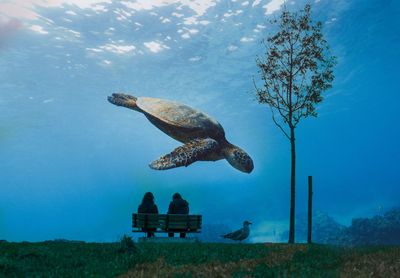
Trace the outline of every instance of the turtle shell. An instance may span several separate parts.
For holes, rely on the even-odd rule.
[[[146,113],[169,125],[173,126],[177,128],[182,128],[188,130],[201,130],[205,132],[209,132],[212,134],[224,134],[223,128],[217,121],[206,114],[200,111],[183,104],[176,102],[162,99],[145,97],[138,97],[136,103],[138,107]]]

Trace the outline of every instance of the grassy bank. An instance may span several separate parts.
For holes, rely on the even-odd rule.
[[[117,243],[93,243],[53,241],[37,243],[18,243],[0,242],[0,276],[11,277],[33,276],[58,277],[113,277],[117,276],[128,277],[152,277],[156,276],[167,277],[279,277],[384,277],[400,277],[400,247],[342,248],[324,245],[252,244],[172,243],[142,243],[127,247]]]

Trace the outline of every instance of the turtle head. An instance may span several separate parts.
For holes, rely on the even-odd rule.
[[[231,144],[228,144],[230,145],[226,147],[223,152],[227,161],[235,168],[243,172],[247,173],[251,173],[254,167],[253,162],[251,158],[245,151],[238,147]]]

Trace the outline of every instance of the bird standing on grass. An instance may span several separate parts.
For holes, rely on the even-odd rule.
[[[248,221],[244,221],[243,223],[243,227],[240,229],[236,231],[223,235],[222,236],[223,238],[232,239],[230,240],[240,241],[240,242],[248,237],[250,233],[250,230],[249,225],[252,224],[252,223]]]

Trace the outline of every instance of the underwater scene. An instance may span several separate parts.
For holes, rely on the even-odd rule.
[[[28,275],[46,277],[84,276],[109,277],[291,277],[395,277],[400,274],[400,178],[398,66],[400,59],[400,2],[388,0],[311,0],[123,0],[1,0],[0,5],[0,276],[18,277]]]

